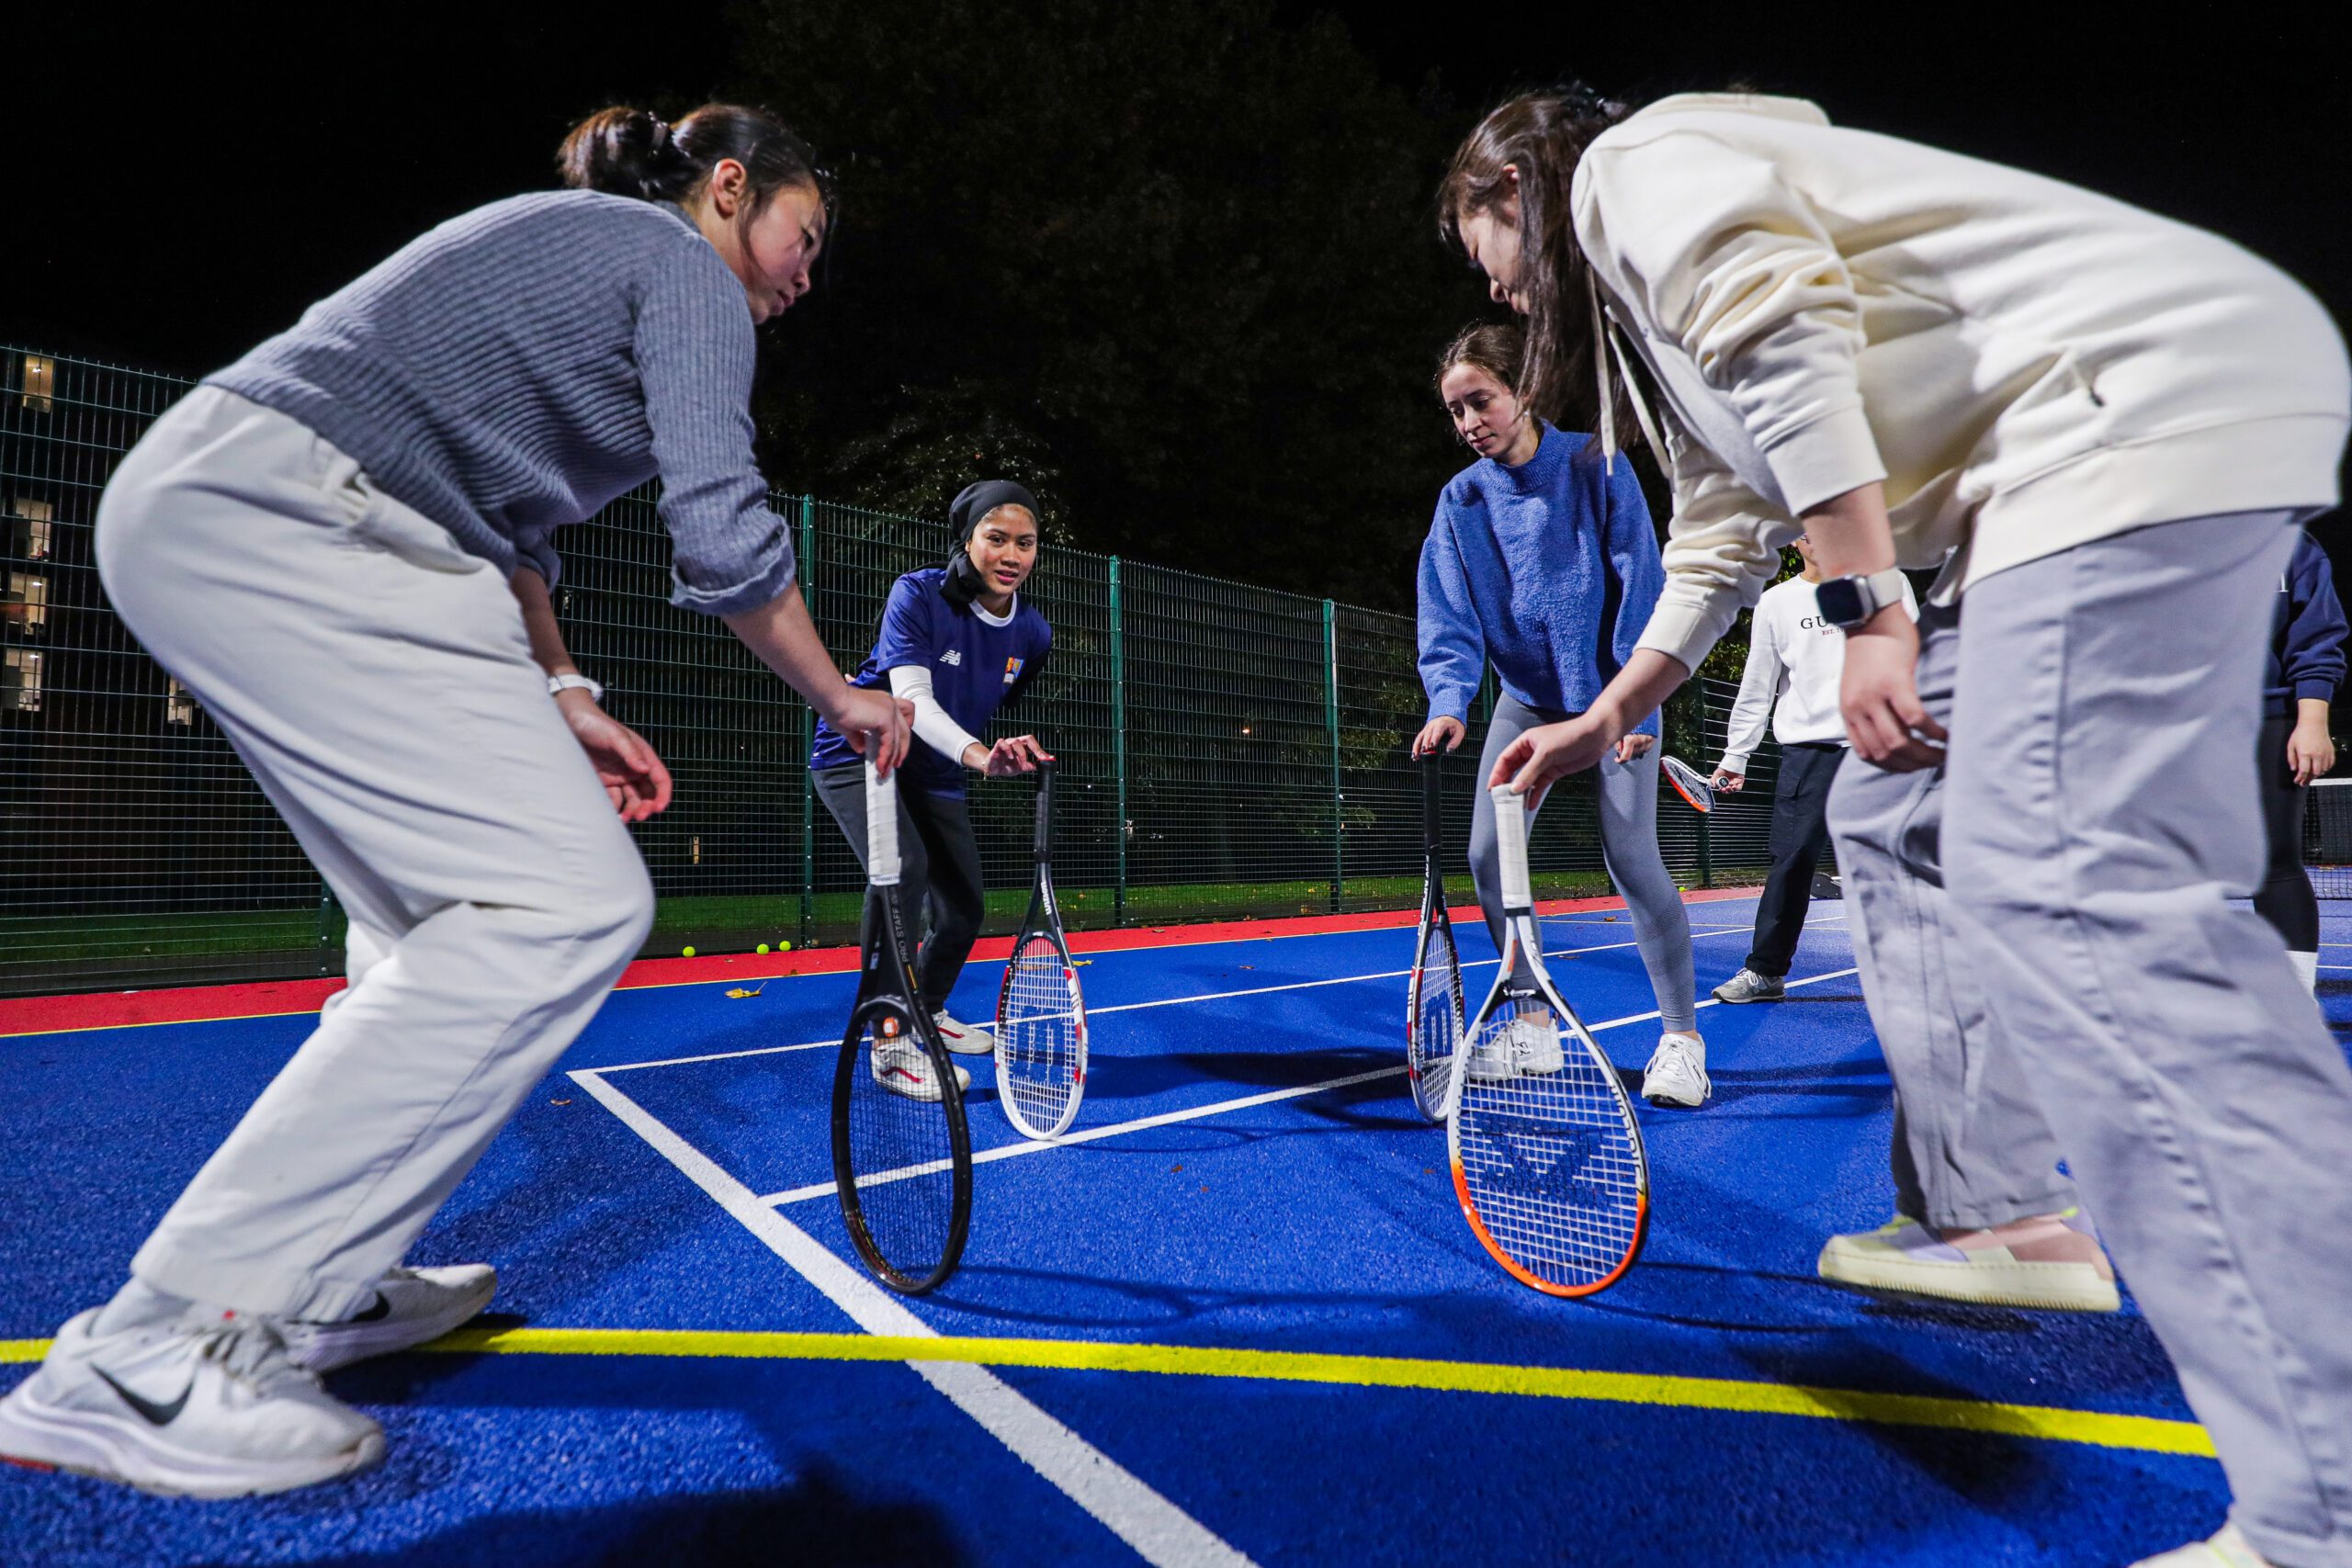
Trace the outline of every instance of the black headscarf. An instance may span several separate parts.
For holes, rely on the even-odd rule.
[[[980,521],[995,509],[1014,504],[1028,510],[1033,517],[1039,516],[1039,508],[1032,493],[1019,483],[1003,479],[978,481],[961,491],[951,505],[950,515],[955,538],[941,591],[952,604],[969,604],[984,586],[978,568],[974,565],[966,547]]]

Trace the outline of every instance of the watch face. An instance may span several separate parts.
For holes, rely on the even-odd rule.
[[[1817,606],[1823,617],[1833,624],[1842,626],[1854,626],[1866,618],[1860,585],[1853,580],[1841,578],[1826,581],[1817,585],[1815,592]]]

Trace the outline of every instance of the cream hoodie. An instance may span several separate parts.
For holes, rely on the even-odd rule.
[[[1687,94],[1653,104],[1596,139],[1581,161],[1573,189],[1577,231],[1624,350],[1641,354],[1666,399],[1663,460],[1675,491],[1664,594],[1640,641],[1692,667],[1778,571],[1777,553],[1804,512],[1857,486],[1883,479],[1900,565],[1945,569],[1939,599],[2005,568],[2147,524],[2214,513],[2332,505],[2352,392],[2342,338],[2321,305],[2282,272],[2220,237],[2056,181],[1884,136],[1833,127],[1816,106],[1790,98]]]

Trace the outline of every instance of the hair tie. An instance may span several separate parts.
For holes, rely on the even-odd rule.
[[[673,138],[673,128],[658,117],[653,117],[652,151],[658,154],[672,143]]]

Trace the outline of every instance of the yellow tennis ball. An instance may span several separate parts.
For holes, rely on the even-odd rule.
[[[770,951],[770,945],[765,943],[760,943],[756,949],[756,953],[760,954],[767,954]]]
[[[793,943],[787,940],[778,942],[778,952],[783,953],[789,953],[793,948]]]
[[[695,948],[689,945],[682,949],[682,956],[689,958],[695,956]]]

